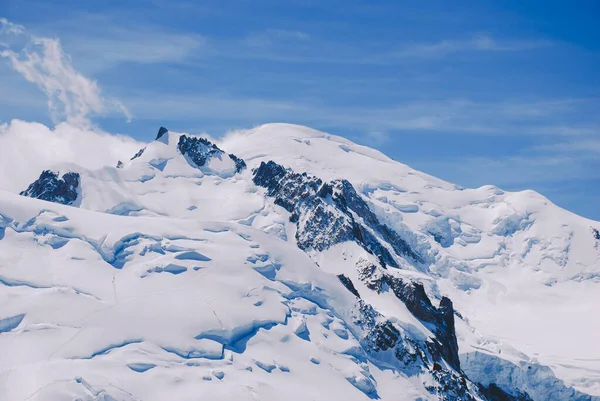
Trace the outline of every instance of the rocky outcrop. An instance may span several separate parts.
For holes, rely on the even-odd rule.
[[[241,172],[246,166],[245,162],[241,159],[232,154],[228,155],[216,145],[204,138],[181,135],[177,145],[179,152],[183,155],[197,167],[203,167],[209,162],[211,158],[218,158],[229,157],[235,164],[236,172]]]
[[[475,385],[468,381],[461,371],[447,368],[448,363],[439,351],[439,344],[435,345],[431,339],[423,340],[417,340],[412,337],[400,327],[377,312],[360,298],[358,302],[357,312],[354,323],[362,327],[365,333],[360,341],[362,347],[370,358],[379,364],[394,366],[409,376],[421,375],[429,373],[434,381],[427,381],[425,386],[428,391],[442,400],[462,400],[466,401],[477,400],[478,390]]]
[[[398,299],[404,302],[410,312],[428,327],[436,336],[440,344],[435,344],[435,348],[454,369],[460,372],[460,362],[458,354],[458,344],[455,332],[454,313],[452,302],[449,298],[444,297],[440,300],[439,309],[433,306],[421,283],[405,280],[386,274],[382,276],[383,283],[387,284],[394,293]]]
[[[69,172],[59,177],[59,173],[48,170],[44,170],[38,179],[31,184],[25,191],[20,192],[20,195],[44,200],[65,205],[72,205],[76,202],[78,195],[78,190],[80,183],[80,174],[73,172]]]
[[[267,196],[274,198],[274,202],[291,213],[290,221],[297,224],[296,238],[298,247],[304,250],[312,250],[323,251],[336,244],[348,241],[355,241],[368,252],[376,256],[384,266],[399,267],[398,263],[390,249],[398,256],[408,257],[417,262],[422,260],[399,235],[386,225],[381,223],[366,203],[347,180],[335,180],[331,182],[324,182],[319,178],[304,173],[300,174],[270,161],[262,164],[252,172],[254,184],[267,189]]]
[[[238,172],[238,173],[245,169],[247,166],[244,160],[238,157],[233,154],[229,154],[229,157],[234,161],[236,168],[236,172]]]
[[[338,274],[337,276],[341,283],[354,295],[358,298],[360,298],[360,294],[359,294],[351,280],[346,276],[343,274]]]
[[[133,160],[139,157],[144,153],[145,149],[146,148],[143,148],[139,150],[130,160]]]
[[[446,297],[442,297],[437,309],[432,303],[426,292],[422,283],[397,277],[385,272],[377,266],[361,258],[356,265],[359,278],[368,288],[380,293],[385,289],[390,289],[398,299],[402,301],[410,312],[435,334],[438,343],[431,344],[431,353],[440,354],[455,370],[460,371],[460,360],[458,354],[458,344],[455,331],[454,312],[452,301]]]

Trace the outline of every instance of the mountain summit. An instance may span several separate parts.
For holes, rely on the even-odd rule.
[[[600,400],[600,347],[594,336],[600,329],[596,316],[600,298],[600,224],[565,211],[534,191],[506,192],[492,186],[467,190],[414,170],[376,151],[335,136],[296,125],[268,124],[250,130],[233,132],[219,141],[160,128],[155,139],[125,161],[107,160],[107,167],[94,170],[68,163],[43,168],[40,177],[19,194],[0,190],[0,349],[2,353],[0,398],[14,400],[349,400]]]

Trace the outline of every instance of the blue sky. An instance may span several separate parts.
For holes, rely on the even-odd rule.
[[[106,131],[127,134],[146,141],[153,139],[160,124],[179,131],[221,135],[229,129],[246,128],[269,122],[288,122],[311,126],[379,149],[395,159],[420,170],[470,188],[492,183],[506,190],[535,189],[558,204],[584,216],[600,220],[600,47],[599,1],[393,1],[181,1],[177,0],[97,1],[57,0],[53,1],[3,0],[0,4],[0,17],[24,26],[28,35],[59,40],[63,50],[70,58],[72,72],[95,80],[112,106],[98,109],[93,121]],[[46,95],[0,58],[0,122],[16,118],[52,124]],[[123,104],[132,116],[129,123],[117,105]],[[13,37],[7,46],[19,50],[20,42]]]

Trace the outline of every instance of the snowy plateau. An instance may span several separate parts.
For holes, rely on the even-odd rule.
[[[219,140],[161,129],[150,144],[88,132],[64,149],[52,140],[70,135],[66,125],[0,151],[0,400],[12,401],[319,400],[600,400],[600,224],[561,209],[534,191],[506,192],[492,185],[469,190],[418,172],[371,149],[329,134],[290,124],[272,124],[229,133]],[[38,125],[13,120],[8,130],[45,130]]]

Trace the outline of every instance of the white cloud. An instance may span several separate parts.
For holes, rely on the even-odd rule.
[[[52,168],[59,163],[73,163],[89,169],[97,169],[107,165],[114,166],[118,160],[127,160],[144,145],[129,137],[109,134],[93,129],[82,128],[66,123],[60,123],[53,130],[41,124],[14,120],[7,124],[0,125],[0,189],[15,192],[23,190],[38,177],[42,170]]]
[[[25,29],[4,19],[0,19],[0,34],[9,39],[17,38],[24,40],[25,44],[17,47],[11,46],[14,42],[2,43],[3,50],[0,50],[0,56],[7,59],[11,67],[18,72],[28,81],[34,84],[46,94],[51,115],[55,123],[66,121],[73,125],[86,126],[91,125],[90,118],[94,115],[104,115],[115,111],[123,114],[130,120],[131,116],[126,107],[117,100],[104,98],[97,83],[81,74],[73,67],[69,56],[65,54],[58,39],[38,37],[28,34]]]
[[[0,34],[10,34],[15,35],[23,33],[25,29],[24,28],[23,26],[16,24],[13,23],[4,18],[0,18]]]

